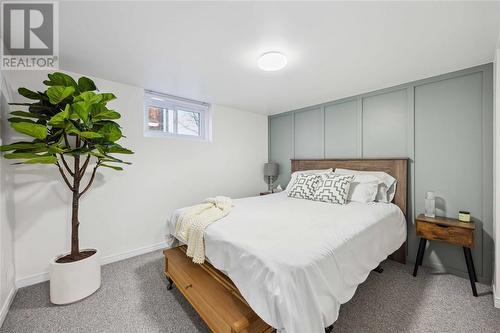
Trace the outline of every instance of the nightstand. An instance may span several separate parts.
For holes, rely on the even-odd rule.
[[[477,282],[477,278],[472,257],[471,250],[474,245],[474,234],[475,226],[473,222],[462,222],[456,219],[441,217],[430,218],[425,216],[424,214],[420,214],[416,219],[416,234],[420,237],[420,241],[414,268],[413,276],[417,276],[418,266],[422,265],[427,240],[433,240],[442,241],[450,244],[462,246],[468,271],[469,277],[474,297],[477,297],[477,292],[475,282]]]
[[[260,196],[271,194],[273,193],[271,192],[268,191],[264,192],[260,192]]]

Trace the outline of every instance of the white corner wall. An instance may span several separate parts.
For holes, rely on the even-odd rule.
[[[1,327],[9,308],[15,294],[15,278],[14,259],[13,228],[12,220],[10,218],[12,211],[7,203],[9,202],[11,190],[8,184],[6,169],[8,162],[2,159],[0,161],[0,327]],[[0,146],[4,140],[6,122],[4,119],[2,111],[8,109],[7,99],[11,96],[10,92],[6,86],[2,71],[0,71]]]
[[[500,35],[495,52],[494,71],[494,195],[493,199],[494,207],[494,221],[493,228],[495,249],[494,252],[494,268],[493,289],[494,301],[495,307],[500,308],[500,224],[500,206],[498,202],[500,198],[500,63]]]
[[[143,89],[95,78],[96,85],[103,92],[113,92],[118,98],[109,105],[122,114],[121,124],[126,137],[120,143],[136,152],[133,156],[126,156],[133,164],[121,172],[101,168],[92,187],[82,199],[80,209],[81,248],[91,247],[99,249],[104,263],[118,260],[164,247],[165,222],[174,209],[197,203],[208,196],[225,195],[235,198],[256,195],[266,188],[262,168],[268,157],[268,122],[266,116],[217,105],[212,105],[213,127],[213,142],[204,142],[162,138],[147,138],[143,136]],[[49,259],[68,250],[70,241],[70,195],[53,166],[8,166],[6,171],[14,189],[10,195],[14,233],[16,285],[20,287],[47,279],[48,263]],[[43,89],[41,82],[46,78],[46,72],[34,71],[13,71],[8,83],[14,91],[21,85],[32,89]],[[9,135],[8,142],[14,139]]]

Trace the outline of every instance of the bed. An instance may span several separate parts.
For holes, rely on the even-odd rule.
[[[324,328],[334,323],[338,316],[340,305],[351,299],[358,285],[365,281],[369,273],[388,257],[400,262],[405,263],[406,221],[407,159],[337,160],[292,160],[291,172],[311,169],[342,168],[372,171],[384,171],[397,179],[397,187],[393,203],[350,203],[344,206],[308,200],[290,198],[284,192],[258,197],[253,197],[234,200],[234,207],[229,215],[209,226],[205,233],[205,253],[207,260],[220,274],[228,277],[236,287],[239,293],[261,319],[279,331],[292,332],[324,332]],[[172,247],[179,242],[171,235],[175,229],[176,218],[182,210],[177,210],[167,224],[167,241]]]

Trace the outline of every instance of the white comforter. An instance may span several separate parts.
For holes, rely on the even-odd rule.
[[[285,193],[233,200],[234,207],[229,215],[209,226],[205,233],[205,252],[208,259],[214,266],[229,276],[255,312],[271,326],[289,333],[321,333],[337,319],[340,305],[352,298],[358,285],[366,279],[371,270],[389,255],[400,247],[406,238],[406,225],[403,213],[396,205],[381,203],[350,203],[344,206],[287,197]],[[172,235],[181,210],[177,210],[167,224],[167,240],[172,246],[175,241]]]

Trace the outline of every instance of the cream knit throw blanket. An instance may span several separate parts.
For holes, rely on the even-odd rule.
[[[205,261],[204,237],[205,229],[212,223],[228,215],[232,207],[232,201],[230,198],[222,196],[216,196],[218,197],[205,199],[204,203],[185,208],[177,220],[176,225],[175,235],[179,238],[187,243],[187,256],[191,257],[194,263],[201,264]]]

